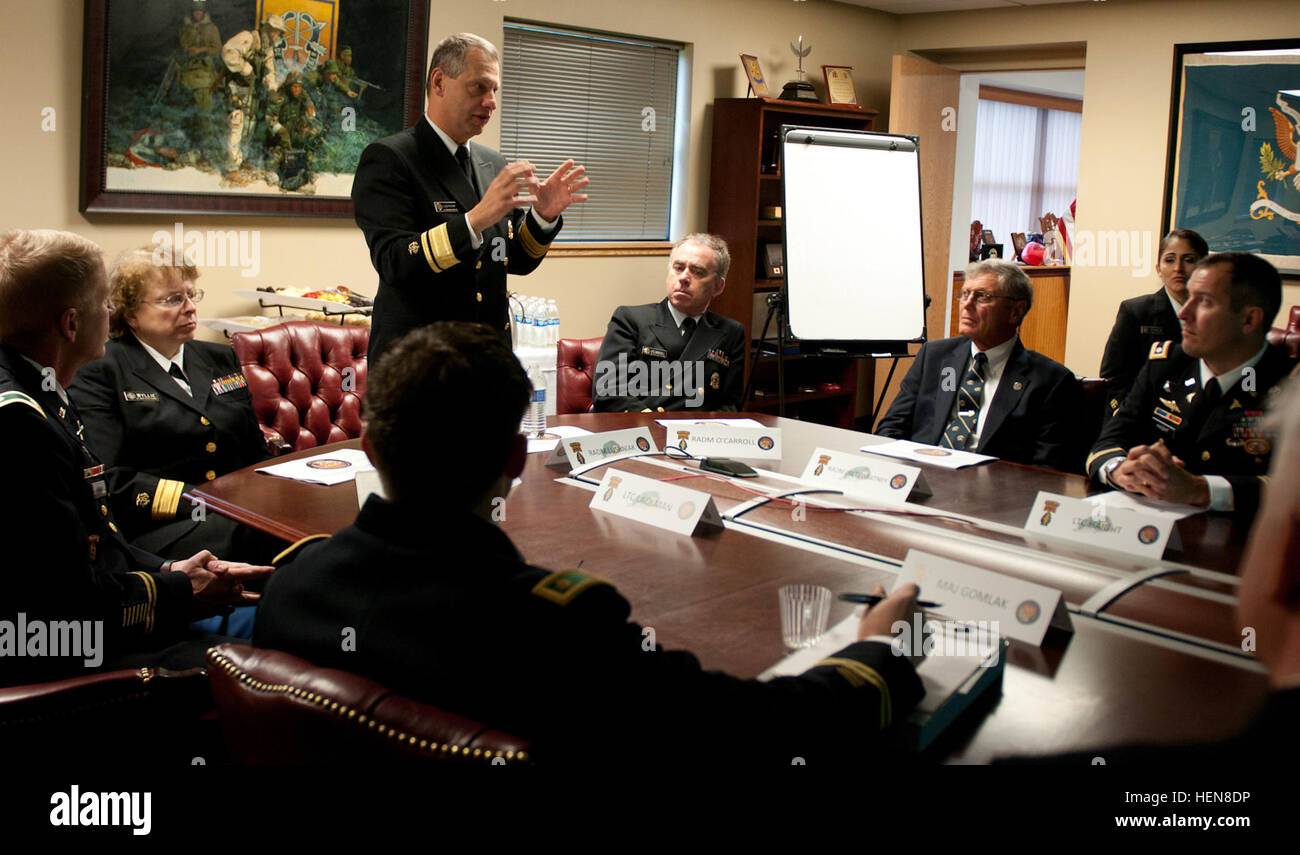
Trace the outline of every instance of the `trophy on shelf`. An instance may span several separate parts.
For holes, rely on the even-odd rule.
[[[789,44],[793,52],[799,59],[797,71],[797,78],[785,84],[779,97],[784,100],[798,100],[815,102],[819,101],[811,83],[805,80],[805,73],[802,67],[802,59],[811,53],[811,46],[805,47],[802,34],[798,38],[798,44],[793,43]]]

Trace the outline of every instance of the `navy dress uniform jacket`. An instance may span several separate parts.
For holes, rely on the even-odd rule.
[[[656,304],[618,307],[614,312],[601,345],[593,386],[594,410],[598,412],[640,411],[646,409],[668,411],[689,409],[735,411],[742,403],[746,343],[743,325],[730,318],[711,312],[702,314],[689,340],[684,339],[674,321],[666,298]],[[683,394],[687,390],[648,387],[646,395],[626,394],[636,389],[621,387],[614,383],[620,355],[625,356],[628,367],[638,362],[643,364],[647,378],[667,375],[661,370],[673,363],[703,363],[703,373],[690,375],[697,380],[695,393]],[[602,395],[602,366],[606,366],[608,387]],[[692,398],[700,404],[688,408],[687,404]],[[663,385],[676,385],[674,380]]]
[[[187,623],[204,614],[196,608],[189,579],[184,573],[160,572],[164,559],[129,545],[120,534],[108,499],[104,468],[79,435],[85,428],[74,407],[64,405],[50,383],[43,383],[40,373],[11,347],[0,345],[0,479],[0,518],[4,523],[3,594],[0,619],[16,622],[20,613],[26,621],[103,621],[104,668],[132,651],[155,650],[184,636]],[[0,685],[15,685],[87,672],[82,656],[30,658],[0,655]],[[189,665],[202,663],[200,646]]]
[[[978,446],[969,450],[1010,461],[1076,472],[1083,455],[1078,430],[1083,414],[1083,394],[1081,385],[1069,369],[1027,347],[1017,340],[1004,367],[992,403],[981,426]],[[964,377],[971,359],[970,340],[964,335],[924,344],[902,382],[896,398],[875,430],[876,435],[937,445],[947,426],[957,394],[957,386]]]
[[[465,215],[481,198],[429,122],[422,118],[415,126],[371,143],[362,154],[351,189],[357,225],[363,230],[380,281],[373,312],[367,359],[371,366],[392,342],[419,326],[442,320],[480,322],[500,332],[509,344],[509,310],[506,292],[506,273],[527,274],[539,265],[563,222],[557,222],[553,231],[546,234],[533,214],[518,210],[483,231],[480,249],[473,249]],[[479,189],[484,191],[507,164],[506,158],[491,149],[469,141],[468,148]]]
[[[363,674],[402,694],[532,740],[538,762],[583,764],[768,763],[788,767],[797,755],[809,763],[842,761],[870,742],[872,732],[903,717],[924,692],[911,664],[880,642],[855,642],[801,675],[761,683],[703,669],[690,652],[664,650],[644,628],[629,620],[630,605],[610,583],[580,571],[549,572],[526,564],[500,528],[466,512],[404,506],[370,496],[353,525],[324,540],[308,544],[270,579],[258,607],[254,645],[284,650],[319,665]]]
[[[1261,484],[1265,483],[1273,442],[1259,430],[1269,391],[1298,367],[1283,346],[1270,345],[1256,365],[1252,383],[1239,382],[1224,391],[1217,404],[1207,409],[1198,399],[1201,391],[1199,360],[1188,355],[1172,341],[1152,345],[1149,362],[1143,368],[1119,410],[1103,430],[1087,460],[1088,475],[1100,482],[1100,470],[1111,458],[1125,457],[1130,449],[1163,439],[1174,455],[1182,459],[1188,471],[1197,475],[1224,475],[1232,487],[1235,512],[1253,514],[1259,503]]]
[[[1113,327],[1105,347],[1099,375],[1107,381],[1107,404],[1104,415],[1107,420],[1118,410],[1142,367],[1153,344],[1171,339],[1178,340],[1181,334],[1181,324],[1165,290],[1162,286],[1157,292],[1122,301]]]
[[[199,341],[184,344],[184,370],[194,395],[187,395],[129,331],[107,344],[105,356],[82,366],[68,391],[85,420],[87,443],[109,466],[107,477],[114,512],[127,537],[153,550],[162,550],[195,529],[181,549],[209,548],[220,557],[249,558],[230,555],[231,522],[211,512],[202,523],[194,519],[190,502],[181,498],[186,489],[267,458],[266,445],[238,359],[230,346]]]

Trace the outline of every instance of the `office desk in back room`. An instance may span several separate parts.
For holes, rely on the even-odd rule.
[[[1066,335],[1068,316],[1071,267],[1062,266],[1022,267],[1029,277],[1034,290],[1034,302],[1021,327],[1020,335],[1025,347],[1036,351],[1060,363],[1064,363]],[[957,336],[960,308],[958,297],[964,283],[964,271],[956,271],[953,276],[949,336]]]
[[[1235,576],[1247,526],[1223,516],[1202,515],[1179,523],[1183,546],[1159,563],[1099,554],[1062,542],[1037,539],[1019,531],[1039,489],[1080,497],[1089,491],[1085,477],[999,462],[961,471],[924,467],[934,495],[920,503],[966,519],[933,520],[877,513],[851,514],[811,511],[795,522],[788,508],[769,504],[743,514],[718,533],[688,538],[588,509],[591,489],[555,480],[561,473],[543,467],[544,454],[532,454],[501,525],[529,561],[555,569],[578,566],[614,581],[633,605],[633,619],[654,629],[659,644],[696,651],[705,666],[754,677],[782,656],[776,590],[785,583],[814,582],[839,591],[860,591],[877,582],[889,587],[909,548],[920,549],[1061,589],[1071,609],[1075,633],[1050,637],[1041,649],[1013,642],[1002,696],[986,717],[964,725],[935,747],[956,762],[983,762],[1001,754],[1067,750],[1129,740],[1177,740],[1221,737],[1241,726],[1268,689],[1260,667],[1240,653],[1240,633],[1233,614]],[[314,533],[330,533],[350,523],[356,512],[355,485],[314,486],[261,475],[250,469],[219,478],[195,491],[210,508],[290,541]],[[774,470],[797,475],[816,446],[849,452],[877,439],[855,432],[757,415],[766,424],[782,427],[785,458]],[[1177,574],[1141,584],[1092,617],[1079,611],[1098,591],[1155,565]],[[650,413],[565,416],[554,421],[600,431],[649,424],[661,445],[666,433]],[[752,493],[722,481],[694,477],[677,483],[711,493],[723,515],[754,497]],[[678,474],[648,460],[632,459],[608,465],[659,479]],[[830,620],[847,617],[851,607],[836,602]],[[437,478],[436,458],[431,458],[430,479]],[[598,482],[602,468],[586,476]]]

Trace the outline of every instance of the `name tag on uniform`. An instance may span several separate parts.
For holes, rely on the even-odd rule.
[[[159,402],[159,394],[155,392],[140,392],[124,390],[123,397],[126,402]]]
[[[643,346],[641,349],[641,355],[663,359],[667,359],[667,351],[647,346]]]
[[[243,373],[234,373],[217,378],[212,381],[211,387],[214,394],[220,395],[238,389],[247,388],[247,383]]]
[[[721,365],[729,367],[730,363],[729,357],[722,351],[718,349],[711,349],[707,355],[707,359],[721,364]]]
[[[458,213],[458,208],[457,203],[453,201],[435,201],[434,204],[435,212],[440,213]]]
[[[1149,334],[1154,335],[1159,335],[1163,334],[1163,327],[1161,326],[1144,325],[1140,327],[1140,333],[1145,335]]]

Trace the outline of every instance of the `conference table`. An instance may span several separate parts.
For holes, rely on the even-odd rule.
[[[1070,612],[1073,631],[1050,630],[1041,646],[1012,641],[1000,696],[983,699],[923,754],[926,759],[978,764],[1002,755],[1059,752],[1137,741],[1184,741],[1224,737],[1243,726],[1269,690],[1262,667],[1242,649],[1242,631],[1234,615],[1236,575],[1250,522],[1223,514],[1196,514],[1177,523],[1178,542],[1158,562],[1030,534],[1022,528],[1039,490],[1079,498],[1095,491],[1084,476],[997,461],[959,470],[921,465],[933,495],[910,500],[927,516],[894,506],[847,512],[818,509],[813,495],[800,515],[779,501],[755,502],[756,492],[790,490],[790,482],[770,475],[735,481],[699,473],[694,462],[651,457],[616,460],[570,479],[567,468],[546,467],[547,453],[534,453],[504,506],[503,528],[530,564],[553,569],[578,567],[612,581],[633,605],[632,619],[653,630],[660,646],[694,651],[704,666],[755,678],[786,655],[780,630],[777,589],[790,583],[815,583],[839,592],[891,586],[909,550],[919,550],[1060,590]],[[322,487],[256,472],[268,464],[360,445],[355,440],[287,455],[219,478],[190,492],[215,511],[291,543],[312,535],[333,533],[351,523],[359,506],[354,482]],[[687,537],[587,507],[606,466],[711,493],[726,526]],[[798,477],[816,447],[851,453],[885,439],[847,430],[759,414],[691,413],[688,418],[747,417],[781,429],[782,459],[755,464],[755,468]],[[552,416],[551,425],[574,425],[594,432],[646,426],[661,449],[667,437],[661,414],[630,413]],[[429,490],[455,490],[457,485],[439,479],[438,450],[428,457]],[[850,615],[852,605],[833,603],[831,625]],[[448,560],[473,561],[447,544]]]

